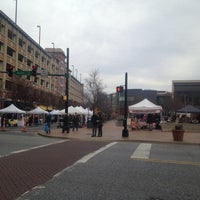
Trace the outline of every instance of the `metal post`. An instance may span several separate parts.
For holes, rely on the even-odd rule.
[[[39,28],[39,44],[40,46],[41,38],[41,26],[39,25],[36,26]]]
[[[66,61],[67,59],[66,74],[66,97],[65,108],[65,112],[67,116],[66,119],[68,120],[66,121],[67,127],[67,134],[69,132],[68,123],[69,125],[68,118],[68,108],[69,98],[68,100],[69,94],[69,48],[67,48],[67,57]]]
[[[17,24],[17,0],[16,0],[15,13],[15,24]]]
[[[125,74],[125,92],[124,96],[125,94],[124,107],[124,122],[123,120],[124,125],[124,129],[122,131],[122,137],[128,137],[129,135],[129,133],[127,127],[127,120],[128,112],[127,97],[127,71]]]

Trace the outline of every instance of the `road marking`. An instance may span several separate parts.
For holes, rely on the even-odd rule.
[[[151,147],[153,145],[150,143],[141,143],[134,152],[131,157],[133,159],[149,159]]]
[[[164,163],[167,164],[172,164],[185,165],[196,166],[200,166],[200,162],[183,161],[173,160],[168,160],[154,159],[145,159],[139,158],[135,158],[133,159],[147,162]]]
[[[92,158],[98,154],[104,151],[114,145],[118,143],[119,142],[114,142],[110,143],[107,145],[103,147],[92,153],[90,153],[87,155],[83,157],[79,160],[78,159],[77,163],[85,163]]]
[[[38,146],[32,147],[28,149],[24,149],[16,151],[11,152],[8,154],[0,156],[0,157],[4,157],[9,156],[13,154],[21,153],[24,152],[36,149],[48,146],[61,143],[68,141],[70,140],[59,140],[61,141],[46,144]]]
[[[96,155],[104,151],[114,145],[118,143],[119,142],[113,142],[111,143],[110,143],[107,145],[97,150],[92,153],[90,153],[85,156],[84,156],[80,159],[70,166],[64,169],[53,176],[53,178],[55,178],[63,174],[64,172],[72,170],[77,164],[81,163],[85,163]]]

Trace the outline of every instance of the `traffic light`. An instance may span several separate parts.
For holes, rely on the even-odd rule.
[[[9,65],[7,69],[8,76],[12,77],[13,75],[13,66]]]
[[[32,66],[32,76],[35,76],[36,78],[37,72],[37,66]]]
[[[117,94],[118,93],[122,93],[123,91],[123,86],[117,86],[116,89]]]

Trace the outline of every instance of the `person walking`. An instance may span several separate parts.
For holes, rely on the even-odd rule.
[[[98,126],[98,121],[99,119],[97,114],[95,112],[92,116],[91,120],[92,124],[92,137],[96,137],[97,130]]]
[[[98,116],[98,137],[102,137],[102,133],[103,121],[102,115],[99,111]]]

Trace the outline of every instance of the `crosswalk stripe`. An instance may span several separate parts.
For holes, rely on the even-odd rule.
[[[131,157],[131,159],[149,159],[151,147],[153,145],[150,143],[141,143],[134,152]]]

